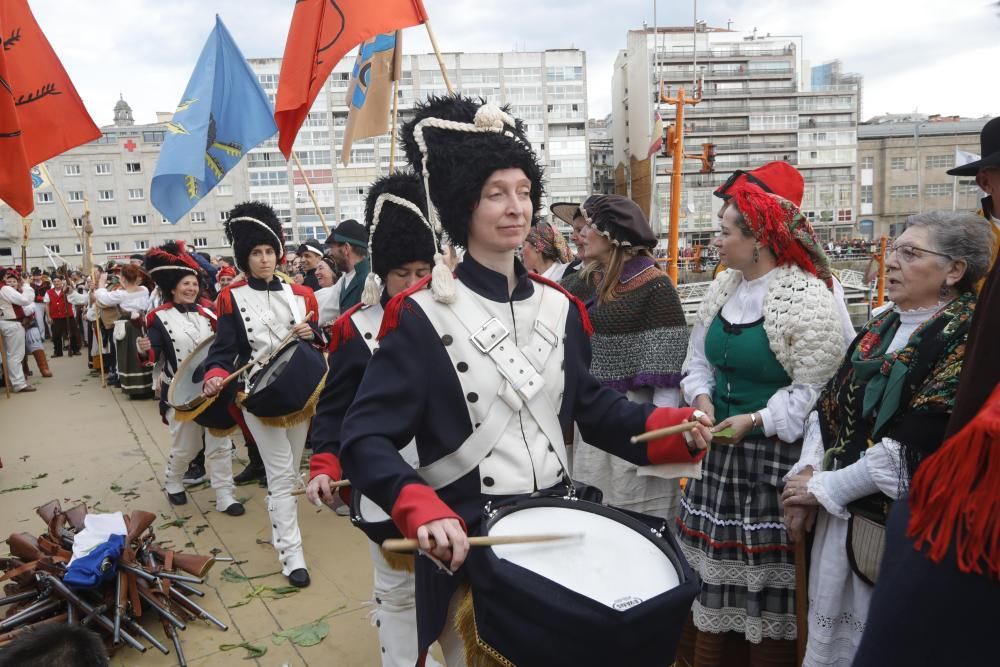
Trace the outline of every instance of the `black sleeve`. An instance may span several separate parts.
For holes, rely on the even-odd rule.
[[[152,349],[155,353],[157,358],[165,358],[167,351],[171,346],[171,340],[165,331],[162,322],[158,317],[152,316],[152,324],[147,330],[147,336],[150,342]]]
[[[324,388],[321,394],[312,426],[311,442],[314,455],[329,453],[340,457],[341,432],[345,416],[353,401],[360,385],[371,356],[368,347],[355,328],[355,335],[342,343],[328,357],[328,372]]]
[[[234,313],[230,312],[225,314],[219,314],[217,320],[216,337],[210,349],[205,366],[207,371],[219,369],[231,374],[239,366],[249,360],[249,345],[242,341],[245,335]],[[241,349],[247,349],[247,353],[241,353]]]

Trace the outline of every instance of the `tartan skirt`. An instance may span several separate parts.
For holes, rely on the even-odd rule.
[[[756,644],[763,639],[796,639],[794,546],[790,541],[784,525],[780,494],[784,484],[783,477],[799,459],[801,443],[787,444],[772,438],[750,438],[734,445],[713,445],[704,460],[702,478],[689,480],[682,500],[677,528],[680,545],[691,566],[701,577],[701,589],[692,609],[695,626],[702,632],[738,632]]]

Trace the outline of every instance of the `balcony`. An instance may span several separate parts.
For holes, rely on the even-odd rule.
[[[714,121],[685,123],[686,131],[690,133],[704,133],[723,132],[740,131],[744,132],[749,131],[749,120],[742,121],[734,119],[731,121]]]
[[[707,50],[681,49],[657,49],[656,53],[661,61],[667,62],[684,61],[689,61],[697,57],[698,60],[704,60],[741,57],[751,58],[749,57],[781,56],[794,54],[794,49],[791,45],[787,47],[774,49],[755,49],[742,46],[737,46],[725,48],[715,48]]]
[[[696,73],[695,68],[676,69],[658,73],[664,82],[679,81],[689,81],[694,78],[696,74],[700,77],[704,75],[705,80],[717,79],[778,78],[790,77],[794,75],[794,67],[789,67],[780,69],[758,70],[742,69],[738,70],[724,69],[716,70],[699,68]]]

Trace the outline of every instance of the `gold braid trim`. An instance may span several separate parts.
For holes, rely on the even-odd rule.
[[[455,613],[454,623],[456,631],[463,638],[465,658],[467,667],[516,667],[513,663],[482,640],[479,636],[476,624],[473,597],[470,587],[465,583],[456,593],[460,598]]]
[[[225,437],[230,435],[240,428],[238,424],[234,424],[233,426],[226,428],[222,429],[212,428],[207,428],[210,434],[216,437]]]
[[[193,421],[210,407],[214,402],[217,396],[208,397],[197,407],[192,410],[183,411],[174,407],[175,413],[174,417],[177,422],[188,422]]]
[[[381,554],[391,569],[411,573],[415,572],[415,557],[411,554],[391,552],[381,549]]]
[[[323,375],[302,409],[287,415],[271,417],[262,417],[255,415],[263,424],[277,428],[288,428],[311,418],[315,413],[317,404],[325,382],[328,370]],[[242,409],[243,403],[247,396],[245,392],[239,392],[237,396],[237,405]]]

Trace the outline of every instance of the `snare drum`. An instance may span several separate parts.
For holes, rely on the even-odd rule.
[[[288,427],[306,420],[312,417],[324,383],[328,368],[323,353],[305,341],[296,339],[290,342],[270,357],[248,382],[245,395],[239,399],[238,404],[266,424],[275,427]]]
[[[205,400],[202,391],[202,387],[206,370],[205,365],[211,346],[215,339],[213,334],[197,345],[179,366],[167,389],[167,404],[175,410],[175,419],[182,422],[193,421],[210,430],[215,435],[223,437],[237,428],[237,423],[229,411],[229,407],[235,399],[237,390],[235,382],[227,385],[214,400]]]
[[[466,642],[500,664],[535,665],[626,664],[637,667],[672,664],[681,632],[699,588],[698,580],[682,556],[668,525],[662,520],[576,499],[546,497],[522,499],[495,509],[488,506],[480,533],[488,535],[519,535],[550,533],[581,533],[580,538],[543,543],[498,546],[475,551],[468,559],[470,588],[457,608],[456,625]]]

